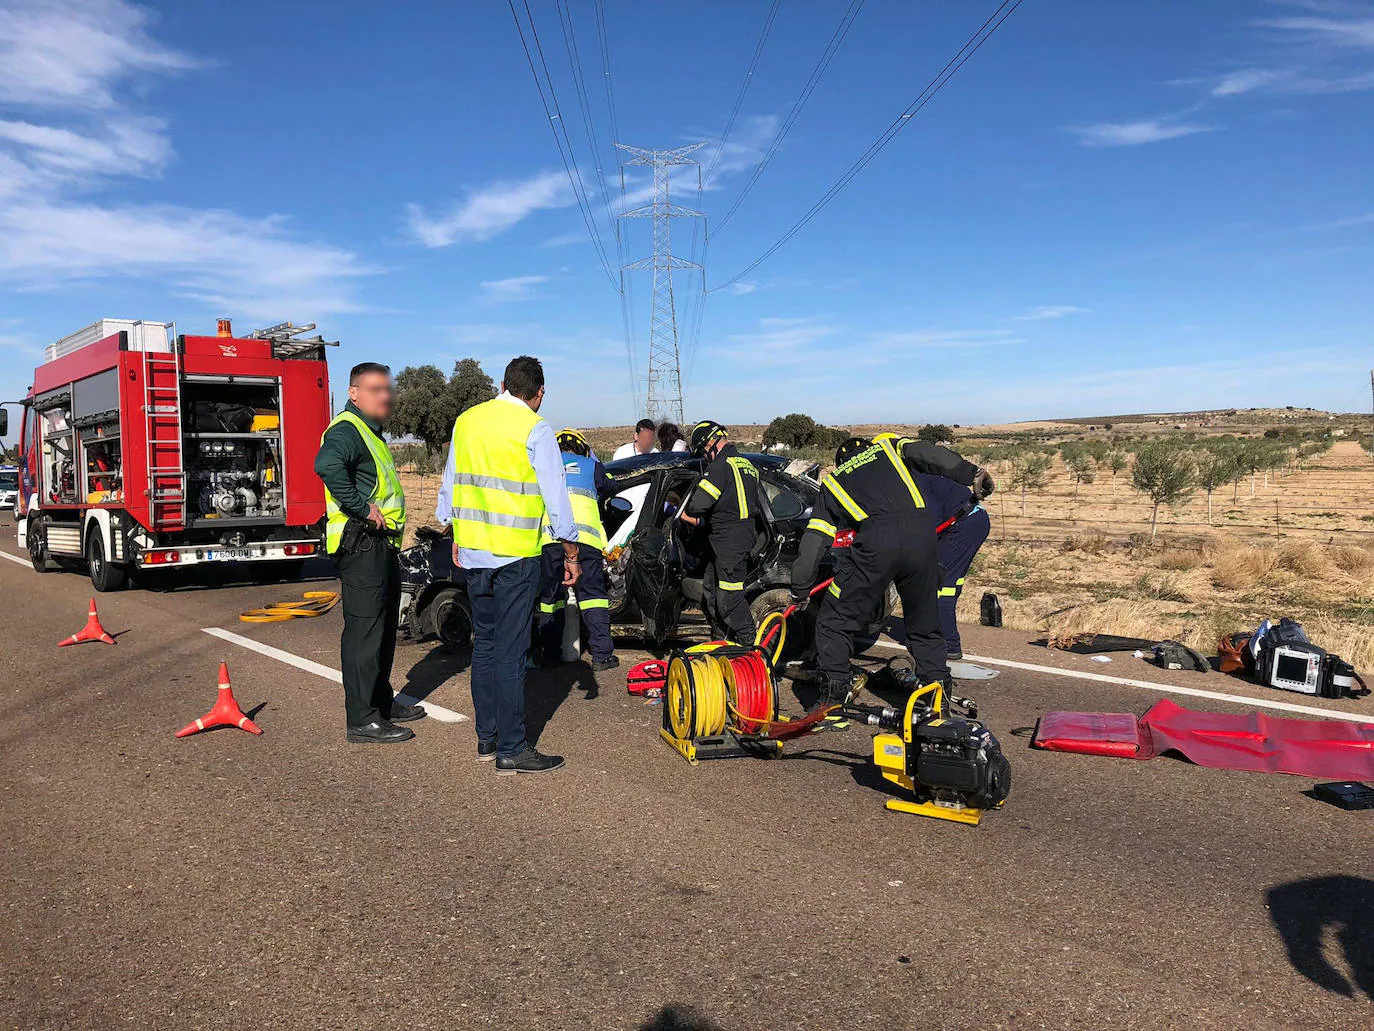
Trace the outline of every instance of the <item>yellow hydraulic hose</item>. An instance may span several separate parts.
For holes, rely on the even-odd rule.
[[[328,591],[308,591],[303,594],[302,600],[272,603],[266,607],[251,609],[241,613],[239,617],[241,621],[248,623],[265,623],[285,621],[296,618],[313,618],[328,612],[337,604],[340,596],[338,592]]]

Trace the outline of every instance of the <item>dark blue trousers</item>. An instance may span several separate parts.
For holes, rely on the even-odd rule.
[[[599,661],[611,658],[614,650],[610,627],[608,594],[603,555],[600,550],[587,544],[578,543],[580,577],[573,590],[576,595],[581,622],[586,628],[587,648],[593,659]],[[556,543],[543,547],[538,626],[543,654],[545,661],[556,661],[561,653],[565,623],[568,589],[563,586],[564,554],[562,544]]]
[[[956,617],[957,606],[971,563],[990,533],[990,519],[986,511],[980,508],[957,522],[938,537],[937,547],[941,574],[939,594],[939,611],[941,628],[949,654],[961,654],[962,648]]]
[[[528,556],[494,569],[475,568],[465,571],[474,632],[471,676],[475,729],[479,742],[496,741],[499,757],[513,757],[528,749],[525,727],[525,683],[526,661],[540,576],[540,558]]]

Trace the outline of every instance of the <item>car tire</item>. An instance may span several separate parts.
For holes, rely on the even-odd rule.
[[[86,550],[87,570],[94,588],[99,594],[123,589],[128,581],[128,573],[124,567],[110,562],[105,555],[104,545],[99,532],[93,532],[88,535]]]
[[[470,648],[472,639],[472,622],[465,593],[456,586],[448,586],[440,589],[426,602],[419,618],[419,624],[424,635],[433,634],[447,647],[458,649]]]
[[[44,517],[35,517],[30,520],[30,524],[27,530],[27,545],[33,569],[39,573],[50,573],[56,571],[59,567],[49,554],[47,546],[47,523]]]
[[[780,660],[784,662],[802,658],[814,651],[814,615],[805,615],[801,618],[794,617],[788,621],[786,643]],[[756,626],[762,625],[764,618],[773,612],[782,612],[792,604],[790,588],[774,588],[761,593],[751,602],[750,612]]]

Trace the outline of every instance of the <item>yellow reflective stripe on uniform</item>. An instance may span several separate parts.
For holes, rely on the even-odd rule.
[[[925,502],[911,475],[904,461],[888,440],[882,440],[877,442],[892,463],[902,481],[910,493],[914,504],[916,508],[925,508]]]
[[[744,582],[724,581],[718,581],[717,585],[721,591],[742,591],[744,588]]]
[[[822,480],[822,487],[829,490],[856,521],[861,521],[867,518],[867,514],[838,482],[832,474],[826,474]]]
[[[956,587],[943,587],[939,589],[938,595],[941,597],[953,597],[957,595],[958,591]]]
[[[541,614],[552,614],[564,608],[566,603],[565,601],[561,601],[554,603],[540,603],[539,607]]]
[[[813,518],[807,523],[806,530],[815,530],[831,538],[835,537],[837,530],[836,526],[824,520],[817,518]]]
[[[709,481],[704,478],[698,482],[698,487],[708,493],[712,498],[719,499],[721,494],[721,490]]]
[[[748,461],[746,459],[728,458],[727,463],[730,467],[734,477],[737,494],[739,517],[742,520],[749,518],[749,508],[743,484],[743,476],[741,472],[739,463]]]
[[[832,581],[828,589],[828,593],[838,599],[841,595],[841,589],[838,583]]]
[[[959,577],[956,581],[956,586],[961,587],[965,585],[966,579],[965,577]]]
[[[577,603],[578,607],[583,610],[602,609],[608,609],[609,605],[609,599],[579,599]]]

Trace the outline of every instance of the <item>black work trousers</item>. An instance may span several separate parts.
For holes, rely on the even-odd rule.
[[[947,674],[945,641],[941,631],[938,598],[940,578],[933,519],[923,509],[898,517],[871,517],[863,521],[830,589],[824,591],[816,625],[817,660],[820,671],[834,684],[849,680],[854,637],[875,618],[888,585],[895,583],[900,598],[906,630],[906,643],[921,684],[941,679]]]
[[[347,726],[360,726],[390,717],[394,696],[390,681],[396,642],[400,597],[400,571],[396,548],[376,536],[365,536],[358,550],[348,553],[336,552],[332,557],[342,585],[343,627],[341,641],[341,658]]]
[[[573,590],[582,625],[586,628],[587,649],[594,661],[611,659],[614,649],[610,628],[609,605],[603,553],[597,548],[580,542],[578,546],[580,576]],[[546,662],[557,661],[561,653],[567,613],[568,588],[563,585],[565,555],[561,542],[542,547],[538,626],[543,657]]]
[[[709,537],[711,556],[705,572],[703,584],[703,607],[714,633],[746,646],[754,644],[755,626],[745,589],[749,557],[756,541],[756,533],[752,522],[734,522],[718,527],[712,525]]]

